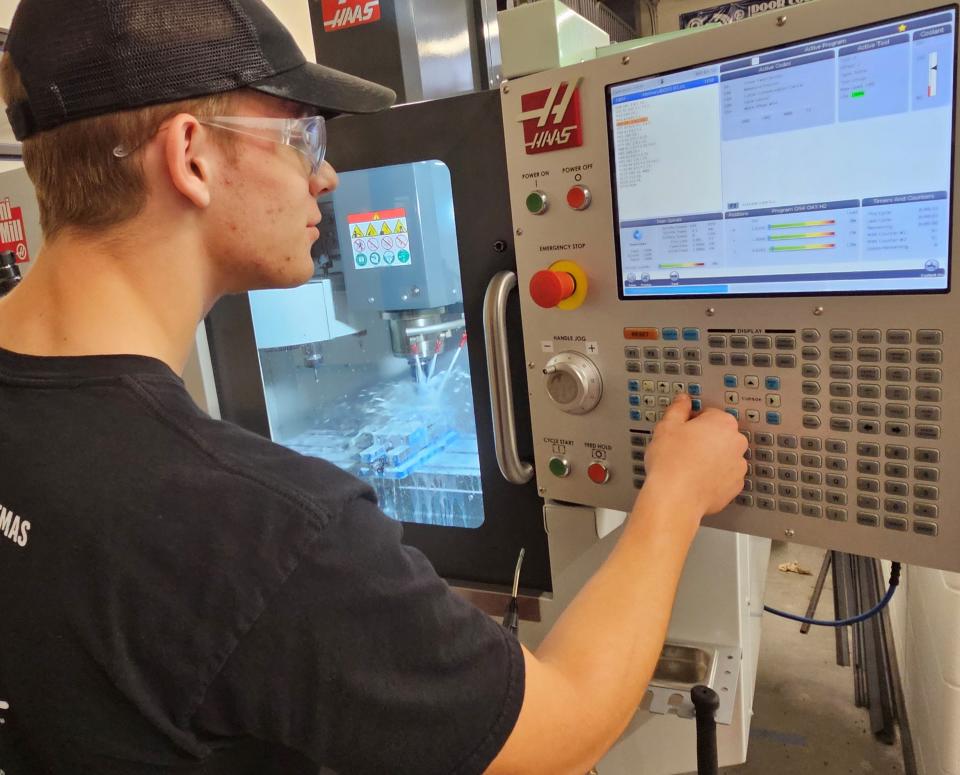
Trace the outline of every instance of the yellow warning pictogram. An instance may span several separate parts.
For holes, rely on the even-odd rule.
[[[358,238],[363,236],[362,232],[358,226],[355,226],[353,232],[353,236],[354,238]]]
[[[394,228],[394,233],[398,234],[407,232],[406,231],[403,221],[398,220]]]
[[[371,223],[366,233],[366,236],[369,237],[377,236],[378,232],[374,225]]]
[[[392,232],[388,223],[385,220],[380,231],[381,236],[391,235]]]
[[[381,219],[379,213],[374,213],[373,216],[372,220],[376,221]]]

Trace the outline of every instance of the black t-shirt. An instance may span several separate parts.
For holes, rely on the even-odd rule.
[[[227,423],[212,420],[195,406],[180,380],[160,361],[134,356],[39,358],[0,350],[0,721],[0,768],[6,775],[186,773],[315,775],[320,768],[343,775],[480,774],[497,754],[516,722],[524,692],[523,656],[515,637],[450,591],[420,552],[401,544],[401,526],[380,513],[370,488],[327,462],[302,456]]]

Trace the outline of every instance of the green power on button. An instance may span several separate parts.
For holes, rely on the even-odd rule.
[[[568,476],[570,472],[570,465],[567,460],[556,457],[552,457],[549,462],[549,468],[552,474],[561,478]]]
[[[526,207],[531,214],[540,215],[546,212],[548,205],[547,195],[543,191],[537,190],[528,195],[525,201]]]

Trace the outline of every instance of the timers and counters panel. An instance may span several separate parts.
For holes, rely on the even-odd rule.
[[[942,192],[937,199],[891,199],[890,207],[906,207],[888,225],[899,234],[897,267],[875,268],[870,257],[857,259],[870,271],[858,280],[846,254],[832,279],[817,258],[806,277],[794,251],[769,250],[760,277],[743,266],[720,282],[703,267],[654,267],[657,256],[649,254],[650,278],[636,274],[633,240],[645,243],[661,224],[623,227],[625,198],[619,170],[627,161],[616,139],[617,99],[656,72],[671,68],[671,86],[684,82],[680,70],[709,56],[724,73],[723,54],[734,50],[737,67],[762,67],[763,55],[743,56],[761,40],[791,40],[762,18],[729,28],[511,82],[501,87],[538,485],[544,498],[629,511],[646,478],[645,457],[656,423],[677,393],[689,393],[695,411],[714,406],[734,416],[749,442],[747,478],[736,502],[704,524],[951,570],[960,570],[960,487],[950,474],[960,459],[957,399],[958,314],[949,291],[949,245],[954,242],[952,164],[930,172],[907,185]],[[882,19],[870,2],[825,3],[821,13],[811,7],[790,13],[807,43],[831,20],[861,25],[847,34],[866,56],[892,23],[899,42],[880,45],[914,45],[929,62],[930,40],[948,25],[950,35],[937,43],[936,90],[953,81],[955,12],[916,13],[917,2],[892,2]],[[905,140],[948,156],[953,139],[953,120],[926,114],[916,123],[897,113]],[[769,231],[772,246],[820,244],[834,224],[817,224],[815,236],[786,240],[775,227],[799,221],[788,206],[771,221],[750,226]],[[906,111],[937,111],[940,104],[917,107],[914,78],[904,82]],[[871,179],[863,182],[858,207],[872,207],[880,196]],[[825,202],[854,199],[826,183],[818,198]],[[873,86],[884,86],[885,104],[895,103],[878,59]],[[672,209],[683,200],[683,190],[670,190],[661,197]],[[840,57],[846,39],[818,47]],[[718,252],[729,237],[722,227],[712,237]],[[663,139],[652,134],[642,144],[650,154]],[[924,243],[913,240],[918,223],[930,234]],[[878,120],[879,107],[863,113],[863,121]],[[643,119],[643,99],[630,108]],[[717,143],[728,142],[720,120]],[[707,250],[695,234],[686,241]],[[726,97],[717,91],[719,116]],[[695,80],[709,78],[696,66]],[[902,7],[903,18],[888,18]]]

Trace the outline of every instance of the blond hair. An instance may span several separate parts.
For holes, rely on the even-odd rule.
[[[45,238],[49,239],[65,228],[88,230],[115,226],[134,217],[141,212],[146,202],[148,189],[140,155],[135,153],[129,158],[118,159],[112,151],[119,146],[137,150],[152,137],[164,121],[180,113],[189,113],[199,118],[227,114],[235,103],[237,91],[128,110],[77,120],[27,138],[22,145],[24,166],[36,189],[41,225]],[[9,53],[4,53],[0,62],[0,94],[7,105],[28,99],[25,87]],[[229,133],[214,133],[215,141],[230,145]]]

